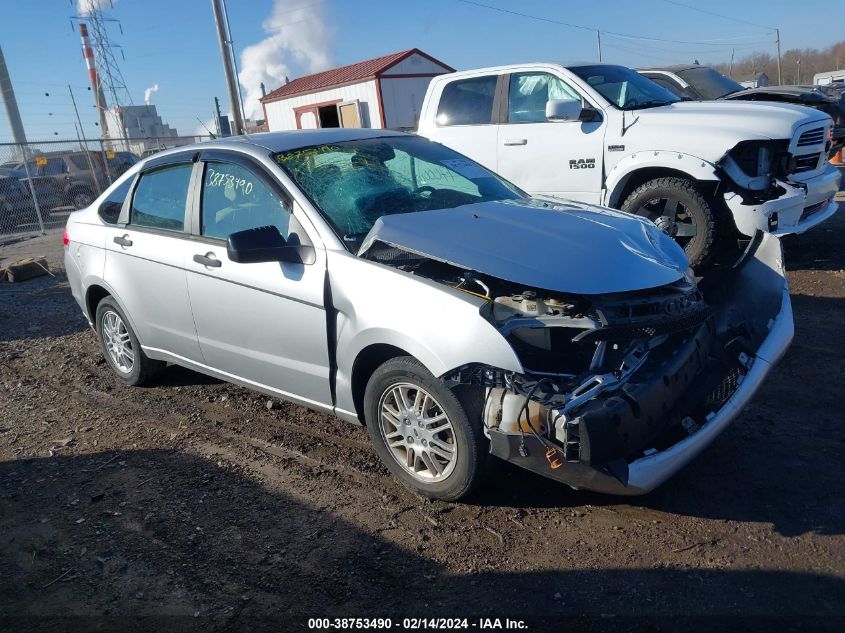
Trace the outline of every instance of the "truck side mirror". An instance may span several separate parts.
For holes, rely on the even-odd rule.
[[[579,119],[582,108],[581,101],[553,99],[546,102],[545,115],[547,120],[552,121],[574,121]]]
[[[582,104],[580,101],[552,99],[546,102],[545,116],[548,121],[576,121],[587,122],[594,121],[598,113],[596,109],[589,105]]]

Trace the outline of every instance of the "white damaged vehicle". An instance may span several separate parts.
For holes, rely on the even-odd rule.
[[[833,122],[826,113],[796,105],[754,102],[686,102],[627,67],[605,64],[564,65],[549,63],[533,63],[460,72],[435,77],[429,85],[421,113],[419,132],[472,158],[534,195],[548,195],[614,207],[645,217],[676,236],[694,267],[707,262],[721,241],[738,235],[750,237],[760,230],[778,235],[806,232],[835,213],[840,174],[828,161]]]
[[[794,328],[778,238],[758,232],[739,264],[699,287],[678,244],[645,219],[610,209],[529,197],[488,170],[438,143],[395,132],[351,129],[274,133],[168,150],[133,167],[89,208],[70,215],[65,234],[65,263],[72,294],[96,332],[109,368],[126,385],[143,384],[167,363],[174,363],[367,426],[377,454],[401,483],[432,498],[459,499],[484,481],[488,453],[575,487],[622,494],[644,493],[659,485],[700,452],[737,416],[789,345]]]

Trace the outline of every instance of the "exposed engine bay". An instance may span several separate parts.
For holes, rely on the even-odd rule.
[[[780,286],[774,278],[762,305],[743,296],[744,309],[731,305],[743,267],[756,268],[759,239],[749,247],[742,264],[698,287],[692,276],[654,289],[598,295],[572,295],[521,286],[382,242],[374,242],[363,256],[484,299],[481,313],[508,340],[525,369],[520,374],[482,365],[463,366],[443,377],[452,385],[474,385],[484,390],[483,421],[493,454],[575,487],[593,487],[596,471],[627,485],[629,464],[671,446],[697,432],[734,395],[781,304]]]

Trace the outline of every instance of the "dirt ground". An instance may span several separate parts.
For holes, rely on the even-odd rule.
[[[578,492],[503,463],[474,500],[459,504],[424,501],[402,489],[379,463],[362,429],[173,366],[152,387],[128,388],[115,384],[69,291],[61,269],[61,233],[0,247],[0,258],[47,254],[57,276],[0,286],[0,630],[306,630],[308,617],[392,617],[396,628],[404,617],[470,617],[469,628],[482,616],[527,620],[530,630],[627,630],[644,625],[650,630],[845,630],[845,415],[845,251],[845,211],[822,226],[785,242],[796,325],[793,347],[748,409],[700,458],[656,492],[641,498],[616,498]]]

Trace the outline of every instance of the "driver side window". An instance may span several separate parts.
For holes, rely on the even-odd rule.
[[[201,232],[203,236],[226,240],[231,233],[264,226],[276,226],[284,238],[288,238],[291,231],[291,210],[288,204],[266,185],[263,180],[249,170],[236,164],[219,162],[207,162],[205,168],[201,199]]]
[[[515,73],[510,76],[508,92],[508,123],[546,122],[545,110],[548,100],[564,100],[582,102],[579,94],[558,77],[544,72],[533,73]]]

